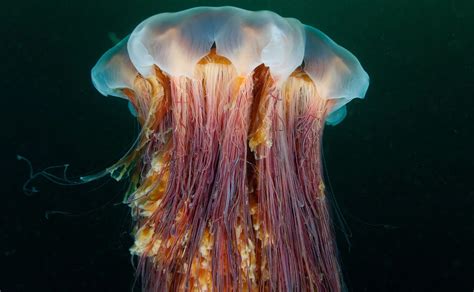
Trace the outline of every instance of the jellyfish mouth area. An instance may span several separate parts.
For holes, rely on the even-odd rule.
[[[133,233],[135,240],[130,252],[138,257],[138,272],[141,276],[143,289],[147,291],[165,291],[169,290],[216,291],[299,290],[340,291],[339,268],[337,262],[321,170],[320,149],[325,116],[332,108],[332,103],[318,96],[315,85],[300,67],[282,83],[274,82],[267,67],[260,65],[249,76],[238,76],[232,63],[213,50],[196,65],[195,78],[169,76],[156,67],[152,77],[136,76],[133,90],[123,90],[136,108],[142,131],[135,149],[116,168],[124,166],[131,174],[131,184],[125,200],[131,207],[135,225]]]

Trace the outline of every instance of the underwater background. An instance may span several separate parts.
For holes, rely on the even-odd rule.
[[[133,143],[139,129],[124,100],[102,96],[94,89],[90,79],[90,70],[100,56],[118,40],[129,34],[138,23],[154,14],[205,5],[210,6],[232,5],[251,10],[271,10],[283,16],[296,18],[323,31],[357,57],[372,80],[365,100],[353,100],[348,107],[348,116],[340,125],[326,128],[324,135],[324,155],[333,195],[346,222],[336,220],[338,243],[345,281],[349,291],[474,291],[474,55],[474,2],[470,0],[446,0],[394,1],[382,0],[302,1],[173,1],[125,0],[40,1],[26,0],[3,2],[0,14],[0,92],[2,99],[0,214],[0,291],[138,291],[128,249],[131,245],[129,208],[120,203],[127,184],[105,179],[87,185],[64,187],[39,179],[32,184],[40,191],[28,197],[21,188],[29,176],[28,164],[17,160],[17,154],[28,157],[36,171],[53,165],[69,164],[68,175],[74,177],[103,170],[123,155]]]

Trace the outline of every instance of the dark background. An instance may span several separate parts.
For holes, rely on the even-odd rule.
[[[472,291],[474,287],[474,160],[473,156],[474,102],[474,4],[473,0],[457,1],[366,0],[322,1],[175,1],[125,0],[39,1],[26,0],[4,2],[0,11],[0,93],[2,98],[0,236],[0,291],[132,291],[134,277],[128,249],[131,245],[129,209],[120,203],[125,186],[109,179],[83,186],[63,187],[39,180],[35,185],[41,192],[26,197],[21,187],[28,177],[27,163],[15,160],[17,153],[28,157],[36,169],[69,162],[71,176],[98,171],[112,164],[130,147],[137,133],[137,125],[128,112],[125,101],[99,95],[90,82],[90,70],[102,53],[112,46],[111,33],[123,38],[141,21],[153,14],[204,5],[233,5],[254,10],[267,9],[317,27],[357,56],[372,79],[366,99],[352,101],[345,122],[325,130],[324,151],[333,191],[348,224],[349,246],[339,231],[339,245],[347,285],[350,291]]]

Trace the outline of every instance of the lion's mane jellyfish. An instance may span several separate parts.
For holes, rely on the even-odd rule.
[[[101,94],[127,98],[135,110],[142,130],[133,149],[108,171],[118,180],[128,175],[131,182],[125,200],[131,207],[134,222],[132,254],[138,257],[138,270],[144,291],[338,291],[342,289],[342,281],[322,172],[321,147],[324,123],[336,124],[345,117],[345,104],[355,97],[363,98],[368,87],[369,78],[355,57],[320,31],[291,18],[283,18],[269,11],[253,12],[231,7],[211,8],[207,7],[152,16],[137,26],[131,34],[102,56],[92,71],[93,84]]]

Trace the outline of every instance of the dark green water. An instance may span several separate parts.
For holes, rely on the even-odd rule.
[[[100,170],[116,161],[131,145],[137,132],[137,126],[122,100],[102,97],[93,87],[89,77],[91,68],[104,51],[113,45],[109,35],[125,36],[142,20],[156,13],[206,5],[232,5],[253,10],[267,9],[317,27],[355,54],[371,77],[367,99],[351,102],[345,122],[325,130],[325,156],[334,193],[351,230],[350,248],[339,231],[339,247],[347,285],[350,291],[472,291],[474,286],[474,141],[472,137],[474,128],[474,1],[355,1],[220,1],[25,1],[3,2],[0,14],[0,85],[2,100],[2,173],[0,213],[0,291],[131,291],[133,284],[133,268],[130,263],[128,249],[131,244],[128,208],[119,204],[125,186],[108,180],[84,186],[64,188],[41,181],[35,185],[42,191],[28,198],[20,189],[28,176],[26,164],[16,161],[16,154],[27,156],[37,168],[66,163],[71,163],[71,176]],[[68,216],[50,211],[68,212]]]

